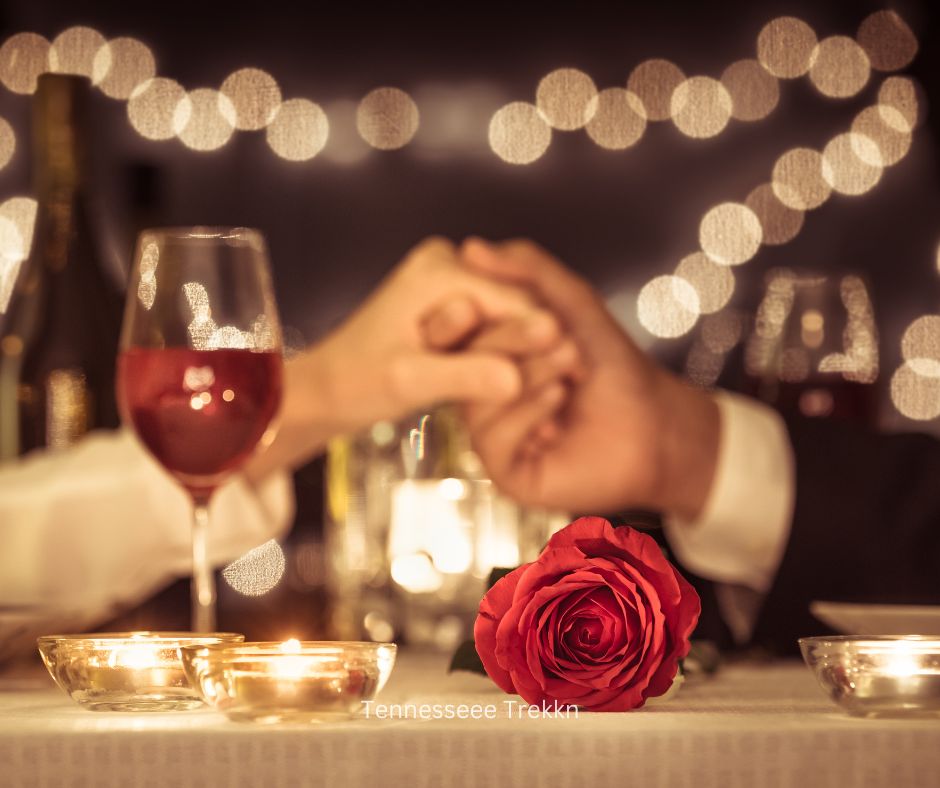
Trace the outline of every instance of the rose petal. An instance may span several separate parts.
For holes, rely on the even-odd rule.
[[[474,641],[477,652],[489,677],[502,689],[508,693],[516,693],[509,673],[500,665],[496,656],[497,634],[498,625],[511,606],[514,591],[520,577],[529,565],[523,565],[499,579],[488,591],[481,601],[477,618],[474,625]]]

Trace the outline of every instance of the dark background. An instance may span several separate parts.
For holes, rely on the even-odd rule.
[[[326,151],[309,162],[286,162],[270,152],[262,132],[239,132],[218,152],[194,153],[177,140],[153,142],[140,137],[127,122],[124,103],[95,92],[98,181],[116,265],[127,267],[139,201],[151,221],[173,224],[243,224],[261,227],[269,239],[284,322],[312,341],[343,317],[411,245],[427,234],[534,237],[611,295],[624,290],[632,313],[638,288],[697,248],[698,221],[709,207],[724,200],[743,200],[753,187],[767,180],[776,157],[795,144],[820,148],[874,98],[883,75],[876,72],[860,95],[843,101],[820,97],[807,78],[781,81],[781,103],[767,119],[754,123],[734,122],[710,140],[688,139],[667,122],[651,124],[639,144],[623,152],[602,151],[581,132],[555,132],[548,152],[532,166],[506,165],[485,147],[487,114],[479,120],[480,151],[430,154],[419,136],[399,152],[372,151],[359,163],[339,165],[325,156],[344,131],[333,126]],[[464,88],[482,85],[501,102],[533,99],[539,78],[559,66],[581,67],[600,87],[622,86],[633,67],[650,56],[672,59],[688,74],[718,75],[734,60],[754,56],[757,32],[780,14],[801,16],[822,37],[834,34],[854,35],[860,21],[883,4],[786,2],[697,4],[578,3],[550,9],[547,4],[451,4],[432,12],[420,6],[335,4],[294,8],[283,2],[241,4],[166,2],[155,4],[100,2],[88,5],[46,0],[40,3],[0,3],[0,35],[33,30],[51,39],[68,26],[86,23],[108,38],[131,35],[152,47],[159,75],[175,78],[187,88],[218,87],[230,72],[249,65],[267,70],[279,81],[284,98],[306,97],[328,108],[336,100],[357,101],[375,86],[394,85],[417,97],[430,85]],[[912,151],[869,193],[859,197],[834,196],[820,209],[809,213],[797,239],[781,247],[765,247],[737,275],[735,303],[753,308],[764,272],[775,265],[864,270],[873,284],[882,337],[882,378],[898,366],[900,333],[914,317],[938,309],[940,282],[935,262],[940,235],[940,171],[937,156],[937,122],[930,109],[939,93],[940,51],[928,2],[907,1],[893,4],[921,40],[920,54],[909,69],[926,90],[925,122],[915,133]],[[29,192],[28,159],[21,149],[0,177],[0,198]],[[29,99],[0,89],[0,112],[25,140]],[[654,341],[640,329],[636,337],[667,361],[679,361],[689,339]]]
[[[372,151],[358,163],[338,164],[326,155],[344,133],[334,125],[326,151],[309,162],[289,163],[270,152],[262,132],[239,132],[218,152],[194,153],[176,140],[153,142],[141,138],[127,123],[125,104],[94,92],[96,174],[110,259],[117,271],[129,267],[135,224],[143,217],[156,224],[241,224],[260,227],[270,244],[282,316],[294,342],[314,341],[350,311],[412,244],[429,234],[533,237],[590,278],[617,305],[625,324],[635,326],[635,295],[651,276],[671,272],[681,258],[697,249],[698,222],[709,207],[727,200],[740,200],[768,178],[776,157],[796,144],[820,148],[874,98],[883,75],[876,73],[861,94],[843,101],[821,97],[806,78],[782,81],[780,104],[767,119],[754,123],[734,122],[709,141],[688,139],[667,122],[651,124],[639,144],[620,153],[601,150],[582,133],[555,133],[548,152],[532,166],[502,163],[486,146],[486,127],[492,110],[511,100],[533,101],[539,79],[554,68],[575,66],[588,72],[600,88],[623,85],[633,67],[651,56],[671,59],[687,73],[717,76],[735,60],[755,56],[756,36],[775,16],[798,15],[822,38],[834,34],[854,35],[860,22],[880,3],[759,2],[610,4],[439,4],[435,11],[399,3],[386,5],[262,3],[105,3],[45,2],[0,2],[0,38],[28,30],[50,38],[72,25],[90,25],[107,37],[132,36],[152,47],[159,75],[174,78],[187,88],[218,87],[228,74],[247,65],[265,69],[279,82],[284,99],[304,97],[329,109],[335,101],[356,102],[375,86],[398,86],[418,98],[429,85],[480,89],[498,101],[479,121],[480,151],[431,152],[418,136],[413,143],[395,152]],[[738,269],[734,304],[754,309],[765,271],[779,265],[865,272],[872,286],[881,336],[881,388],[900,362],[899,336],[914,317],[940,310],[937,252],[940,241],[940,130],[933,109],[940,105],[940,42],[929,2],[912,0],[893,4],[921,41],[918,57],[907,71],[923,86],[922,117],[910,152],[870,193],[859,197],[834,196],[807,216],[802,232],[788,245],[762,248],[753,261]],[[301,472],[297,540],[321,517],[318,465]],[[29,192],[28,156],[21,145],[10,165],[0,173],[0,199]],[[29,99],[0,89],[0,114],[13,124],[19,143],[28,138]],[[669,364],[680,366],[690,339],[654,341],[639,328],[636,339]],[[937,428],[901,419],[884,397],[882,422],[892,428]],[[242,604],[284,608],[282,589],[262,601]]]

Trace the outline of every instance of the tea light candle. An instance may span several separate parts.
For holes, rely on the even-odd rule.
[[[47,636],[39,639],[39,648],[45,664],[56,683],[81,705],[95,711],[131,711],[184,710],[202,707],[203,702],[186,677],[180,660],[179,649],[181,645],[203,645],[244,640],[242,635],[233,633],[217,633],[206,635],[165,632],[132,632],[79,635]]]
[[[915,636],[883,637],[851,637],[807,638],[801,641],[804,657],[831,698],[856,716],[890,716],[912,714],[940,715],[940,640]]]
[[[190,649],[183,649],[184,666],[209,703],[233,719],[263,722],[308,721],[349,718],[361,711],[363,701],[374,697],[390,671],[394,660],[395,646],[387,644],[331,642],[301,642],[293,639],[279,644],[263,643]]]

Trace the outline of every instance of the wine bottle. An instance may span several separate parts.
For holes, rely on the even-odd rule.
[[[90,429],[115,427],[119,424],[114,392],[115,364],[123,300],[114,281],[104,269],[90,218],[89,203],[92,196],[89,177],[87,125],[91,82],[81,77],[56,74],[42,74],[34,97],[32,139],[34,189],[38,203],[31,253],[19,272],[0,342],[0,462],[39,448],[57,449],[70,445]]]

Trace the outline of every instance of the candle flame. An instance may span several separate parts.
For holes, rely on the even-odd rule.
[[[301,652],[301,644],[296,638],[291,638],[280,644],[279,648],[281,652],[291,654],[297,654]]]

